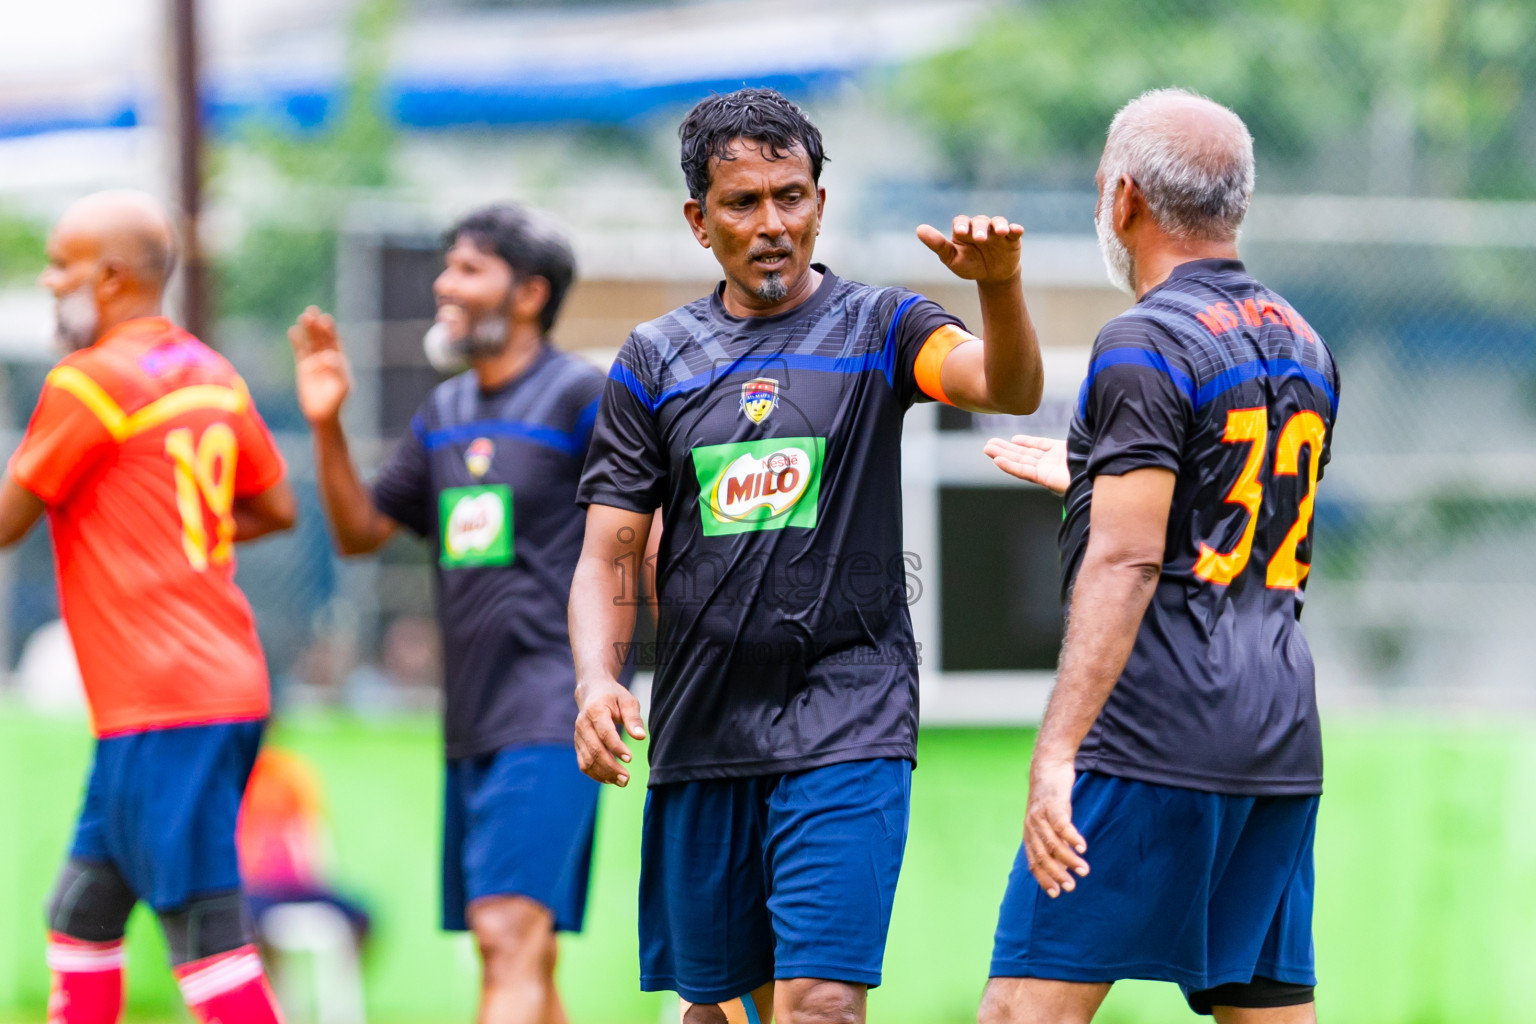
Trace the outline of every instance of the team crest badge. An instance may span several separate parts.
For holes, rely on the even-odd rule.
[[[777,380],[769,378],[756,378],[743,384],[740,403],[743,414],[754,423],[762,423],[778,404],[779,385]]]
[[[489,470],[494,453],[494,445],[490,439],[482,437],[474,440],[468,447],[465,454],[465,465],[471,475],[478,479],[483,477]]]

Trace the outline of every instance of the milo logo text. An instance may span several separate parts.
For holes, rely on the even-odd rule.
[[[820,476],[825,447],[824,438],[801,437],[760,439],[748,442],[698,447],[692,451],[700,488],[700,509],[704,535],[714,536],[791,526],[809,528],[816,526]]]

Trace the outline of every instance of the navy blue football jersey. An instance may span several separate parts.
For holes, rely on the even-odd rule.
[[[934,377],[918,360],[928,344],[954,342],[960,322],[931,301],[902,288],[878,288],[843,280],[820,267],[824,277],[813,297],[777,316],[740,318],[727,313],[718,291],[633,330],[610,373],[579,494],[580,501],[646,513],[663,508],[664,530],[658,561],[659,623],[651,710],[650,783],[799,771],[849,760],[914,757],[917,722],[917,657],[907,603],[908,573],[917,567],[902,552],[900,450],[903,415]]]
[[[434,556],[438,612],[445,658],[445,752],[448,759],[482,755],[512,744],[570,743],[575,722],[574,671],[567,624],[569,593],[584,534],[584,517],[574,500],[603,385],[603,373],[580,358],[546,347],[524,373],[493,393],[481,390],[476,374],[468,371],[437,386],[413,419],[412,428],[371,485],[377,508],[429,542]]]
[[[1323,340],[1285,300],[1252,278],[1239,261],[1214,259],[1187,262],[1099,333],[1067,442],[1071,480],[1061,536],[1065,597],[1068,601],[1087,543],[1094,478],[1158,466],[1177,474],[1160,580],[1124,671],[1079,750],[1077,768],[1162,784],[1233,794],[1284,795],[1320,793],[1323,764],[1311,653],[1298,624],[1313,550],[1312,520],[1317,484],[1328,461],[1339,394],[1338,370]]]

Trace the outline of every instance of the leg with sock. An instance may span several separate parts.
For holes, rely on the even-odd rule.
[[[48,1009],[48,1024],[115,1024],[121,1013],[123,998],[124,928],[137,897],[111,863],[71,859],[65,864],[48,905],[49,934],[46,959],[53,976]]]
[[[203,1024],[281,1024],[282,1017],[266,978],[249,926],[239,890],[199,897],[182,909],[159,915],[182,996],[194,1016]]]

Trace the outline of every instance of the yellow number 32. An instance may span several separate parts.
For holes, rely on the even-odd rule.
[[[206,428],[195,443],[193,429],[184,427],[170,430],[165,437],[165,451],[174,466],[177,504],[182,524],[183,549],[193,569],[201,573],[210,566],[228,563],[232,555],[236,526],[233,511],[236,460],[238,456],[238,440],[229,424],[216,422]],[[205,505],[216,521],[216,534],[211,552],[203,510]]]
[[[1230,410],[1223,438],[1224,442],[1251,444],[1243,469],[1224,501],[1242,506],[1248,514],[1243,534],[1231,552],[1221,553],[1202,542],[1194,573],[1201,578],[1220,585],[1230,584],[1245,568],[1250,558],[1264,489],[1259,476],[1267,448],[1268,410],[1264,407]],[[1266,587],[1281,589],[1297,589],[1310,571],[1310,564],[1299,562],[1296,552],[1300,542],[1307,537],[1313,517],[1316,487],[1327,428],[1322,418],[1314,411],[1302,411],[1292,416],[1283,427],[1277,444],[1274,473],[1277,477],[1299,475],[1301,449],[1308,448],[1308,488],[1297,509],[1297,519],[1271,557],[1266,570]]]

